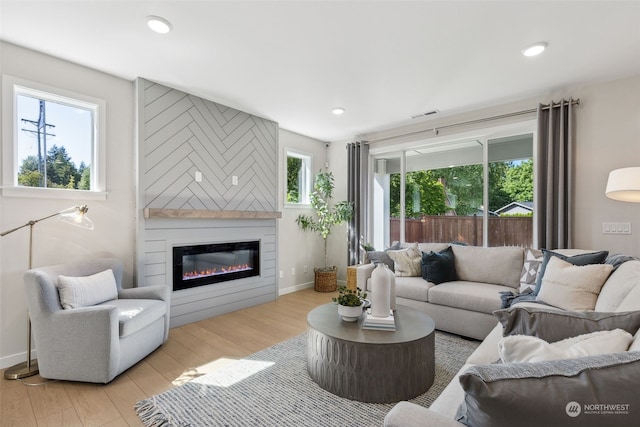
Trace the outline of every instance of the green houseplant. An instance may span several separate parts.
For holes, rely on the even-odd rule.
[[[339,293],[337,297],[333,297],[332,301],[338,304],[338,312],[343,320],[351,322],[357,321],[362,313],[362,307],[367,294],[363,292],[361,288],[350,289],[345,286],[338,287]]]
[[[334,183],[334,178],[332,173],[319,171],[314,180],[314,190],[310,196],[310,200],[311,208],[315,211],[314,215],[306,215],[302,214],[297,217],[296,222],[303,230],[309,230],[317,233],[324,239],[324,267],[314,269],[315,275],[315,289],[318,291],[335,291],[337,284],[337,267],[328,267],[327,240],[334,226],[346,222],[351,219],[353,208],[352,204],[346,201],[341,201],[332,205],[331,202],[333,197]]]

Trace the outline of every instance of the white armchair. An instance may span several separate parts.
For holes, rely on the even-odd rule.
[[[108,383],[118,375],[148,355],[167,339],[169,330],[169,308],[170,288],[166,286],[153,286],[122,289],[123,264],[117,259],[103,258],[93,260],[31,269],[26,272],[24,277],[40,375],[45,378],[100,383]],[[87,289],[90,293],[97,287],[89,280],[90,276],[112,270],[116,288],[111,299],[82,307],[83,297],[86,301]],[[63,308],[58,286],[61,281],[60,276],[69,277],[68,281],[82,282],[84,287],[70,290],[80,302],[76,308]],[[110,286],[114,285],[109,274]]]

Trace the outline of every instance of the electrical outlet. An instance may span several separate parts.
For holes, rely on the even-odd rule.
[[[195,174],[195,181],[198,182],[202,182],[202,172],[198,171],[196,171]]]
[[[236,176],[232,176],[232,185],[238,185],[238,177]]]
[[[279,273],[279,277],[282,278],[283,278],[284,274],[282,270],[280,270]]]
[[[307,265],[304,265],[304,273],[308,273],[308,269]]]

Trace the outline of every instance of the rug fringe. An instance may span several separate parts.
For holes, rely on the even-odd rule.
[[[152,398],[137,402],[134,408],[139,417],[145,426],[150,427],[171,427],[170,421],[163,413],[159,411],[154,398]]]

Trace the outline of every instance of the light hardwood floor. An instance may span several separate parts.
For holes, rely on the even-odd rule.
[[[189,379],[195,372],[206,372],[223,364],[230,359],[243,357],[306,331],[306,314],[316,306],[329,302],[334,293],[318,293],[311,288],[279,297],[276,301],[268,303],[171,329],[169,339],[156,351],[107,385],[55,381],[37,386],[28,386],[18,381],[0,380],[0,427],[59,426],[69,427],[82,426],[143,426],[133,408],[137,401],[162,392]],[[31,383],[46,381],[37,375],[24,380]]]

